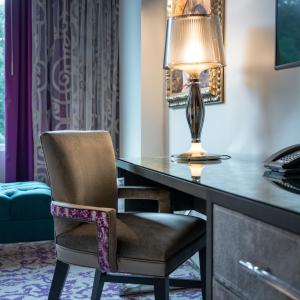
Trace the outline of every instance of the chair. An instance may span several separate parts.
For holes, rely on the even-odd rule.
[[[116,213],[117,198],[133,198],[154,199],[160,201],[160,210],[168,210],[168,204],[169,192],[160,188],[130,187],[117,188],[115,158],[113,147],[109,133],[104,131],[57,131],[42,134],[41,139],[52,190],[51,212],[54,218],[57,259],[56,265],[48,299],[59,299],[67,276],[69,265],[75,265],[96,268],[91,299],[100,299],[104,282],[132,283],[154,285],[155,299],[168,299],[169,286],[202,288],[205,293],[205,227],[205,222],[195,217],[165,213]],[[202,280],[189,280],[169,279],[169,274],[196,252],[200,252],[201,276]]]

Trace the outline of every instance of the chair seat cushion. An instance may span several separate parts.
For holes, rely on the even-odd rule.
[[[50,211],[51,192],[50,188],[46,184],[38,182],[32,181],[30,182],[24,182],[6,183],[0,184],[0,220],[22,220],[45,219],[45,218],[50,219],[52,218]]]
[[[194,217],[182,215],[158,213],[124,213],[118,215],[117,224],[117,254],[119,262],[121,259],[164,264],[169,259],[195,241],[199,240],[205,233],[205,222],[200,219]],[[81,224],[73,230],[62,234],[57,237],[57,244],[66,248],[84,252],[97,254],[96,226],[93,224]],[[126,272],[125,269],[120,271]]]
[[[118,257],[165,262],[172,256],[179,251],[184,248],[189,244],[201,237],[205,232],[205,222],[198,218],[189,216],[172,214],[156,213],[143,213],[127,214],[128,213],[119,215],[117,226],[118,248]]]

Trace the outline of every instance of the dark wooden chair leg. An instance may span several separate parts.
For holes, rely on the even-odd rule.
[[[155,300],[168,300],[169,298],[169,278],[167,277],[163,278],[155,278],[154,281],[154,292]]]
[[[50,289],[49,293],[48,300],[59,300],[60,296],[64,286],[65,280],[66,280],[69,269],[69,265],[60,261],[57,261],[56,264],[54,273]]]
[[[206,248],[204,248],[199,251],[199,252],[200,272],[202,285],[202,299],[205,300],[206,298]]]
[[[103,288],[105,282],[104,280],[104,276],[102,276],[101,272],[97,269],[96,268],[95,275],[93,285],[91,300],[99,300],[101,296]]]

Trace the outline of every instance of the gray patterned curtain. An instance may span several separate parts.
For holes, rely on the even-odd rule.
[[[34,172],[36,180],[46,181],[46,171],[39,137],[41,133],[47,130],[53,130],[76,129],[85,130],[102,129],[110,131],[116,151],[118,151],[119,126],[118,63],[118,0],[32,0],[32,25],[33,43],[32,90],[34,149]]]

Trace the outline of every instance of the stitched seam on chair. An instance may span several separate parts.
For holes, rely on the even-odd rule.
[[[92,252],[88,251],[77,250],[75,249],[68,248],[59,244],[57,244],[57,246],[67,251],[75,252],[79,254],[79,253],[82,254],[86,254],[95,256],[97,259],[98,255],[97,257],[97,253]]]
[[[165,262],[161,261],[151,260],[141,259],[137,259],[125,257],[121,257],[117,259],[119,260],[123,260],[121,259],[126,260],[135,261],[148,262],[158,264],[165,264]]]

